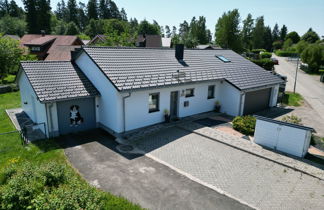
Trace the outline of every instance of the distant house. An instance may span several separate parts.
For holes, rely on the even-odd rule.
[[[38,59],[41,60],[47,60],[47,58],[50,58],[50,60],[53,60],[55,56],[57,58],[54,60],[71,60],[70,49],[79,46],[84,45],[84,43],[77,36],[61,35],[55,35],[35,34],[26,34],[21,38],[20,42],[21,46],[23,46],[28,47],[31,53],[37,55]],[[59,55],[57,54],[62,53],[66,56],[56,56],[50,54],[52,54]],[[67,46],[65,47],[60,47],[62,46]],[[72,47],[67,47],[70,46]]]
[[[210,50],[184,49],[183,45],[176,45],[175,49],[128,47],[99,47],[85,46],[73,56],[72,61],[38,61],[22,62],[17,78],[21,93],[22,108],[35,123],[44,123],[47,136],[53,136],[76,132],[99,127],[118,136],[128,131],[159,123],[164,122],[164,110],[169,110],[171,120],[214,110],[215,103],[219,102],[221,106],[220,111],[234,116],[253,113],[276,105],[279,86],[284,81],[278,77],[230,50]]]
[[[106,35],[96,35],[93,39],[88,42],[87,45],[93,45],[102,44],[106,42],[107,40]]]
[[[171,38],[168,38],[162,37],[162,47],[170,48],[171,46]]]
[[[18,41],[20,40],[20,37],[17,35],[9,35],[7,34],[2,37],[8,37]]]
[[[207,44],[205,45],[197,45],[196,48],[199,49],[223,49],[221,48],[213,45]]]
[[[136,42],[136,46],[139,47],[156,48],[161,48],[162,46],[162,40],[160,35],[138,35]]]

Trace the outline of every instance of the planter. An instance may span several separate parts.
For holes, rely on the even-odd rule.
[[[171,122],[170,121],[170,115],[164,115],[165,121],[167,123]]]
[[[221,106],[219,105],[215,105],[215,112],[220,112],[220,110]]]

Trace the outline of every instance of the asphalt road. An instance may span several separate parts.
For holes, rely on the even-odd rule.
[[[95,131],[84,133],[64,136],[58,141],[65,150],[65,153],[71,163],[89,183],[103,190],[113,194],[122,196],[135,203],[139,204],[143,207],[149,209],[170,209],[174,210],[179,209],[207,209],[227,209],[231,210],[242,209],[252,209],[244,205],[233,199],[195,182],[165,166],[151,159],[144,156],[131,154],[123,154],[116,150],[117,143],[109,135],[102,131],[94,130]]]
[[[306,74],[302,70],[298,70],[297,79],[296,92],[301,94],[304,98],[324,121],[324,83],[319,82],[319,76]],[[275,71],[280,74],[287,76],[288,82],[286,88],[289,91],[293,91],[296,69],[296,62],[290,62],[286,61],[286,58],[272,55],[279,60],[279,65],[275,65]]]

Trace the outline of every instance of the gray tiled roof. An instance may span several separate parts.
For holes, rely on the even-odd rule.
[[[26,74],[40,102],[44,102],[64,100],[76,98],[94,96],[100,94],[97,90],[81,71],[69,61],[31,61],[29,62],[21,62],[22,69]]]
[[[284,82],[279,77],[274,75],[239,55],[230,50],[208,50],[184,49],[184,64],[179,63],[175,56],[175,49],[149,48],[125,48],[103,47],[82,47],[85,51],[120,91],[143,88],[147,88],[163,86],[183,83],[196,82],[221,79],[225,79],[238,88],[242,90],[268,85],[276,84]],[[232,61],[228,63],[225,63],[214,56],[221,55]],[[178,74],[183,75],[178,79]]]

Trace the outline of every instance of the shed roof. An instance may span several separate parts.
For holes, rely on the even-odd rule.
[[[99,95],[99,93],[97,90],[87,78],[80,69],[68,61],[29,61],[27,62],[21,62],[22,69],[26,74],[28,79],[38,98],[40,102],[47,102],[65,100],[76,98],[89,97]]]
[[[236,87],[241,90],[250,89],[263,86],[278,84],[283,82],[283,80],[230,50],[208,50],[184,49],[184,59],[180,63],[175,57],[175,50],[166,48],[133,48],[99,47],[83,47],[83,49],[98,66],[111,81],[119,91],[133,90],[135,89],[159,87],[178,84],[207,81],[220,79],[224,79]],[[222,55],[232,62],[225,63],[216,57],[218,55]]]

